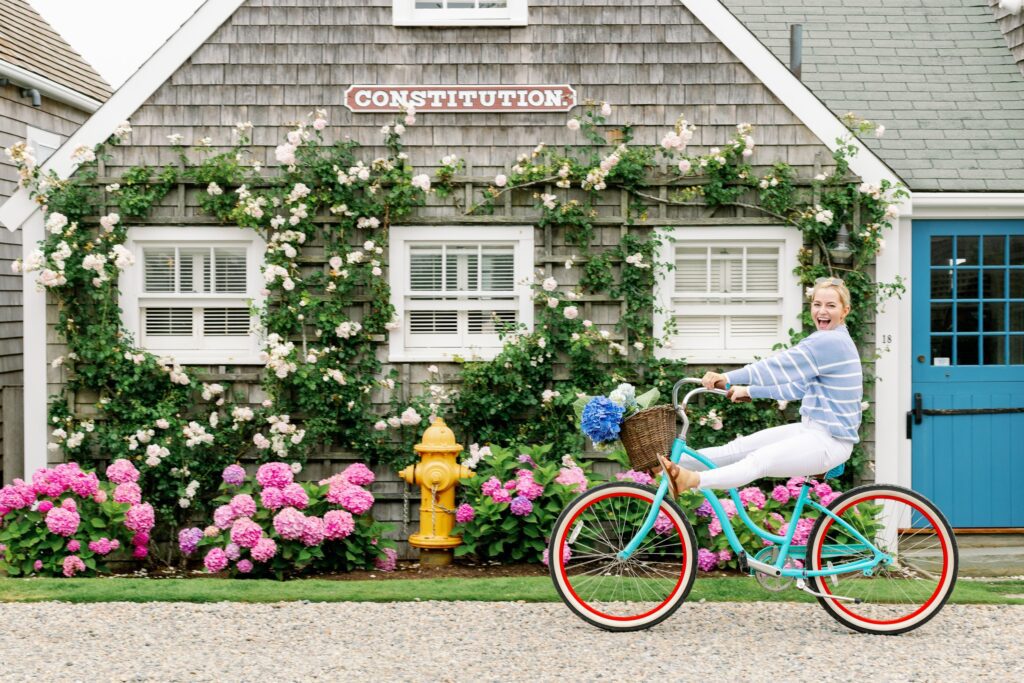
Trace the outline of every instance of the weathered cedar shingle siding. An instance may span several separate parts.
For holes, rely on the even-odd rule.
[[[989,4],[993,9],[998,25],[1004,36],[1016,62],[1024,76],[1024,10],[1012,13],[999,7],[999,0],[988,0]]]
[[[728,51],[675,0],[644,0],[601,5],[583,0],[532,0],[528,28],[392,28],[390,0],[372,0],[357,7],[340,2],[251,0],[242,6],[131,118],[133,131],[127,144],[115,151],[110,173],[137,164],[174,164],[177,159],[165,136],[179,132],[188,144],[209,135],[217,146],[230,144],[234,122],[252,120],[257,157],[274,167],[273,148],[282,142],[288,123],[304,117],[318,107],[328,108],[328,141],[347,135],[368,145],[366,159],[382,154],[380,127],[394,119],[392,114],[352,114],[341,105],[345,88],[352,84],[572,84],[581,100],[608,100],[614,108],[612,123],[634,122],[637,143],[656,144],[681,113],[699,127],[692,146],[695,152],[728,142],[739,122],[753,122],[758,146],[752,161],[765,167],[779,160],[798,166],[803,176],[811,176],[816,158],[831,159],[827,148]],[[487,176],[506,170],[540,141],[555,146],[584,140],[565,128],[566,113],[545,114],[421,114],[404,137],[413,165],[429,172],[444,154],[454,153],[468,160],[470,175]],[[580,269],[568,272],[556,265],[577,250],[565,244],[564,235],[537,230],[535,265],[557,271],[560,283],[573,285]],[[621,197],[610,190],[598,199],[600,215],[594,245],[616,245],[624,232]],[[401,521],[403,484],[386,468],[377,468],[378,519]],[[186,225],[198,214],[194,189],[183,195],[173,192],[153,214]],[[252,403],[263,399],[257,379],[260,368],[210,368],[209,378],[233,380]],[[701,210],[693,207],[652,208],[649,226],[706,222]],[[580,314],[610,330],[622,312],[620,302],[587,300]],[[338,468],[332,461],[354,456],[329,451],[311,458],[302,476],[314,480]],[[529,193],[520,193],[498,208],[499,216],[537,219]],[[427,379],[426,364],[398,366],[407,391]],[[450,206],[436,203],[417,212],[420,219],[457,216]],[[76,412],[95,415],[95,395],[76,396]],[[50,370],[51,392],[59,387],[63,369]],[[58,339],[51,334],[51,358],[63,352]],[[455,366],[440,364],[445,380],[455,376]],[[302,256],[320,256],[316,245],[306,245]],[[415,521],[419,499],[414,492],[409,511]],[[715,217],[719,222],[734,214],[725,210]]]

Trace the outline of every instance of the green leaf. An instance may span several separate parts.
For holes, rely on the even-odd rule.
[[[106,527],[106,522],[102,519],[98,517],[94,517],[90,519],[90,523],[94,528],[98,529],[102,529]]]
[[[656,403],[660,396],[659,390],[655,387],[636,398],[636,400],[640,410],[647,409]]]

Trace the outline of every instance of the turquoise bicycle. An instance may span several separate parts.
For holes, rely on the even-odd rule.
[[[945,517],[933,503],[910,489],[889,485],[864,485],[845,492],[826,507],[809,497],[810,476],[800,490],[790,522],[798,520],[808,505],[819,512],[804,546],[792,543],[797,524],[788,522],[784,536],[760,528],[748,515],[736,489],[729,490],[740,520],[764,542],[764,547],[750,555],[742,546],[719,499],[708,491],[701,491],[718,519],[742,570],[751,573],[768,590],[782,590],[793,586],[815,596],[824,609],[839,622],[859,632],[895,635],[922,626],[940,611],[955,587],[958,562],[957,542]],[[632,631],[652,627],[672,615],[687,597],[696,575],[697,544],[694,530],[680,506],[667,496],[668,482],[663,476],[657,489],[628,482],[613,482],[590,489],[573,500],[557,519],[549,545],[550,574],[560,597],[573,612],[589,623],[610,631]],[[684,426],[672,445],[671,460],[677,464],[684,453],[710,467],[715,466],[686,444],[689,422],[685,409],[691,398],[702,393],[725,395],[723,390],[691,389],[679,403],[679,388],[686,383],[700,383],[699,379],[685,378],[673,387],[673,405]],[[826,476],[839,476],[842,464]]]

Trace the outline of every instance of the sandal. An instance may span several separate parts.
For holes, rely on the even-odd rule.
[[[694,488],[699,484],[699,475],[695,472],[690,471],[680,467],[663,456],[659,454],[658,459],[663,471],[667,478],[669,491],[673,498],[680,496],[680,486],[679,479],[683,478],[683,487],[687,490]]]

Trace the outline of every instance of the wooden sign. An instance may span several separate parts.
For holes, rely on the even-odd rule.
[[[413,108],[417,113],[432,112],[563,112],[577,105],[575,89],[568,85],[475,85],[471,86],[353,85],[346,90],[344,103],[352,112],[396,112]]]

